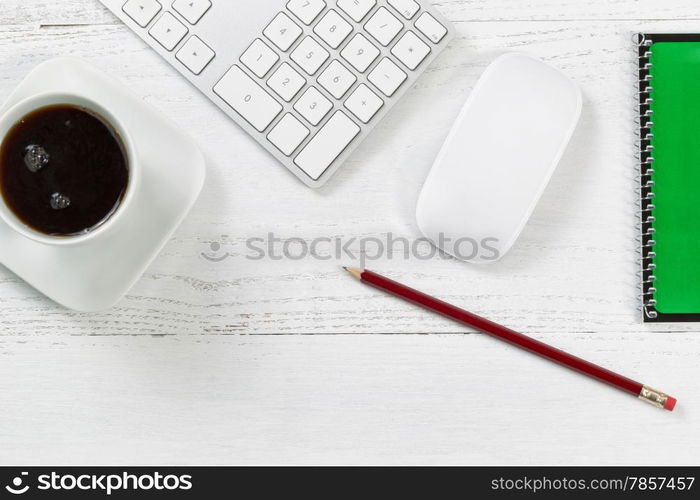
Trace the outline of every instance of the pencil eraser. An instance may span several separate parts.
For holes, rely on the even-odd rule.
[[[664,408],[668,410],[669,411],[673,411],[676,405],[677,401],[675,398],[669,396],[664,406]]]

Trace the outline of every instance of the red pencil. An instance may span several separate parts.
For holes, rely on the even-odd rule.
[[[365,283],[471,327],[552,361],[625,391],[659,408],[673,411],[676,404],[676,399],[652,388],[560,350],[459,308],[367,270],[345,267],[346,271],[358,279]]]

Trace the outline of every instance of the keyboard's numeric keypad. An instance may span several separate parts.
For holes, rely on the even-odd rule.
[[[266,136],[267,140],[285,156],[291,157],[308,138],[308,143],[297,155],[293,162],[310,177],[316,181],[362,130],[356,123],[370,124],[385,105],[382,95],[390,99],[409,78],[405,68],[401,68],[394,58],[411,70],[416,69],[432,50],[416,33],[421,33],[436,44],[445,37],[444,27],[432,16],[426,12],[416,18],[421,6],[413,0],[389,0],[389,6],[378,6],[376,0],[339,0],[329,9],[325,0],[292,0],[286,3],[286,11],[278,13],[262,32],[271,45],[257,38],[239,60],[261,80],[274,68],[282,53],[288,52],[290,62],[283,61],[262,84],[271,90],[279,102],[234,65],[214,90],[260,132],[266,131],[285,108],[278,103],[287,102],[296,113],[287,112],[272,128]],[[335,108],[334,104],[321,90],[328,93],[347,113],[336,111],[320,129],[316,130]],[[329,50],[337,50],[345,43],[339,58],[324,66],[331,57]],[[384,57],[377,63],[381,53],[379,46],[388,48],[393,57]],[[366,78],[369,83],[358,83],[358,73],[366,73],[376,63]],[[412,22],[417,32],[411,32],[402,19]],[[303,37],[302,25],[308,26],[310,31]]]

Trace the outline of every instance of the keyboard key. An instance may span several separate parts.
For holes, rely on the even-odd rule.
[[[178,20],[170,12],[165,12],[157,22],[153,26],[149,32],[149,34],[163,46],[166,50],[171,51],[181,42],[188,32],[188,28]]]
[[[352,31],[352,26],[343,19],[336,11],[330,10],[314,28],[314,32],[332,48],[336,50]]]
[[[141,27],[146,28],[159,12],[162,8],[161,4],[155,0],[129,0],[122,7],[123,11]]]
[[[341,111],[337,111],[317,134],[311,140],[293,162],[304,171],[312,180],[317,180],[346,148],[360,132],[360,128]]]
[[[316,126],[318,125],[333,107],[333,104],[327,99],[314,87],[310,87],[294,105],[294,109],[300,113],[304,118],[308,120],[311,125]]]
[[[365,124],[370,121],[383,105],[383,101],[365,84],[361,84],[351,95],[345,103],[346,108],[350,110],[353,114]]]
[[[317,42],[309,36],[306,36],[292,53],[290,58],[297,63],[304,71],[310,75],[314,75],[323,64],[329,57],[329,53]]]
[[[393,62],[388,58],[384,58],[368,76],[368,80],[378,88],[383,93],[388,97],[391,97],[407,78],[407,75]]]
[[[376,4],[376,0],[338,0],[337,3],[338,7],[340,8],[356,22],[361,22],[362,20]]]
[[[393,7],[404,17],[408,20],[413,18],[420,8],[419,4],[413,0],[388,0],[388,3]]]
[[[234,65],[215,86],[212,90],[258,131],[262,133],[282,111],[282,106],[266,92],[250,77],[238,67]]]
[[[284,13],[279,13],[265,29],[263,32],[265,36],[277,46],[281,51],[286,52],[300,36],[303,31],[301,28]]]
[[[285,61],[270,78],[267,82],[267,85],[271,88],[286,102],[290,102],[293,98],[301,89],[306,84],[306,80]]]
[[[341,99],[357,80],[356,76],[347,69],[338,61],[334,60],[329,65],[323,73],[318,78],[319,84],[331,94],[335,99]]]
[[[403,24],[384,7],[381,7],[370,19],[365,25],[365,30],[369,32],[380,44],[386,47],[397,35],[403,28]]]
[[[418,19],[415,24],[416,28],[422,32],[425,36],[435,43],[439,43],[447,33],[447,29],[430,14],[425,11]]]
[[[346,60],[358,71],[362,73],[374,62],[381,52],[370,42],[362,34],[358,33],[346,46],[341,52],[342,57]]]
[[[189,23],[193,25],[197,24],[207,11],[211,8],[212,4],[210,0],[175,0],[172,5],[173,9],[185,18]]]
[[[287,3],[287,8],[306,25],[310,25],[323,10],[327,6],[324,0],[292,0]]]
[[[200,39],[193,34],[176,54],[177,59],[181,62],[191,71],[198,76],[214,58],[216,53]]]
[[[256,39],[240,58],[241,62],[257,76],[260,78],[264,77],[279,59],[279,56],[263,42],[259,39]]]
[[[308,129],[296,118],[288,112],[271,131],[267,138],[273,144],[285,155],[289,156],[297,149],[310,133]]]
[[[415,70],[431,51],[430,47],[421,40],[413,32],[409,31],[404,34],[404,35],[392,49],[391,52],[396,57],[411,70]]]

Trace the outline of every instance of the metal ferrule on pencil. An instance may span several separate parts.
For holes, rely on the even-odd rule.
[[[639,399],[649,403],[658,408],[663,409],[667,408],[668,402],[670,396],[664,393],[645,385],[642,389],[639,395]]]

